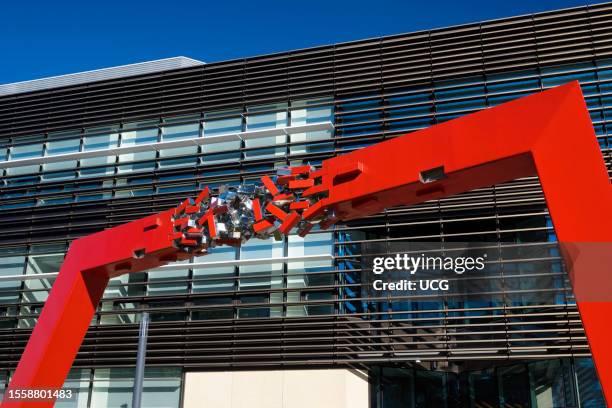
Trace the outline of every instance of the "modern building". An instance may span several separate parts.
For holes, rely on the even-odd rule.
[[[57,403],[62,407],[130,407],[140,314],[147,310],[151,316],[144,396],[145,407],[525,407],[605,407],[603,397],[565,270],[555,246],[556,237],[537,178],[526,178],[437,201],[392,210],[300,238],[296,234],[279,241],[250,241],[241,248],[218,247],[208,256],[114,279],[106,292],[65,386],[78,391],[75,399]],[[574,80],[580,80],[607,167],[611,168],[612,83],[612,3],[601,4],[216,63],[202,63],[183,57],[0,86],[0,394],[17,363],[72,239],[172,207],[202,187],[249,182],[286,165],[317,164],[328,158]],[[373,295],[368,289],[363,257],[373,251],[392,253],[398,242],[492,246],[498,255],[487,260],[497,266],[485,276],[475,276],[481,292],[474,298],[473,287],[449,296]]]

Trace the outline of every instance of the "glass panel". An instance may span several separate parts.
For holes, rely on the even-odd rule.
[[[153,408],[170,408],[179,406],[181,389],[181,369],[170,367],[150,367],[145,370],[145,377],[143,385],[142,407]]]
[[[239,271],[240,277],[239,286],[241,290],[268,289],[282,288],[283,262],[271,262],[260,265],[249,265],[241,266]],[[240,255],[240,259],[251,259],[278,258],[283,256],[283,241],[276,241],[272,238],[268,240],[251,240],[241,247]],[[282,313],[282,306],[275,307],[261,307],[239,310],[239,317],[247,317],[280,316]],[[270,293],[269,298],[265,295],[260,295],[261,299],[257,298],[250,298],[245,297],[241,298],[241,303],[275,303],[282,302],[282,291]]]
[[[104,293],[104,299],[111,298],[131,296],[140,296],[144,295],[145,289],[144,283],[146,278],[146,273],[144,272],[125,274],[110,280],[108,285]]]
[[[117,190],[115,193],[115,198],[137,197],[142,196],[150,195],[154,194],[154,190],[151,188],[133,188],[135,189],[123,190]]]
[[[333,285],[334,273],[308,275],[312,273],[330,271],[333,269],[333,262],[331,258],[328,260],[290,261],[287,265],[287,288],[302,288],[310,286]],[[333,250],[333,237],[332,233],[318,233],[308,235],[303,238],[298,236],[292,235],[288,237],[288,255],[290,258],[326,254],[331,254]],[[308,310],[320,306],[288,305],[287,310],[287,316],[301,316],[309,314],[312,310]],[[301,298],[301,291],[292,291],[287,293],[287,302],[299,302]],[[324,306],[329,313],[328,307]],[[315,300],[311,296],[310,300]]]
[[[130,164],[126,164],[118,166],[118,173],[126,173],[140,171],[138,172],[151,171],[155,169],[155,161],[148,161],[146,162],[142,162]],[[136,153],[134,157],[140,156],[140,153]],[[147,154],[150,152],[143,152]],[[155,152],[152,153],[155,155]]]
[[[188,139],[194,139],[199,137],[199,122],[194,123],[177,125],[167,125],[162,128],[162,141],[168,141]],[[199,147],[195,144],[191,146],[165,149],[160,149],[160,157],[170,157],[196,155],[198,152]],[[195,157],[187,160],[164,162],[160,162],[160,167],[174,167],[193,166],[195,163]],[[187,116],[168,119],[165,121],[177,121],[198,120],[200,116]]]
[[[137,122],[126,124],[121,134],[121,147],[135,146],[137,145],[154,143],[158,142],[158,130],[156,126],[158,122],[151,121],[146,122]],[[154,159],[156,156],[156,152],[153,150],[150,151],[133,153],[127,153],[119,155],[119,162],[124,162],[146,160]]]
[[[10,160],[17,160],[29,158],[41,157],[43,152],[43,143],[35,143],[31,144],[19,145],[11,147],[9,155]],[[19,175],[39,172],[39,165],[31,165],[29,166],[24,166],[8,168],[6,170],[6,175]]]
[[[574,391],[574,383],[568,359],[559,360],[540,361],[529,364],[530,377],[532,382],[531,387],[534,399],[538,408],[548,407],[553,408],[562,408],[576,405]]]
[[[216,266],[213,268],[193,268],[193,293],[227,291],[232,291],[234,287],[234,265],[229,265],[225,266]],[[215,262],[232,261],[236,259],[236,249],[228,246],[213,247],[202,262],[206,263],[211,262]],[[193,262],[201,262],[197,257]]]
[[[36,204],[37,206],[52,205],[61,204],[72,203],[74,200],[72,196],[63,196],[59,197],[49,197],[38,199]]]
[[[469,373],[468,374],[470,406],[479,407],[496,407],[499,403],[499,399],[496,379],[495,374],[493,369],[488,369],[480,371]]]
[[[51,254],[45,255],[29,256],[27,261],[26,272],[27,275],[32,275],[48,273],[59,272],[62,263],[64,258],[64,254]],[[54,278],[50,279],[33,279],[25,281],[25,289],[32,292],[24,292],[24,300],[28,302],[42,302],[46,300]]]
[[[168,118],[164,119],[165,124],[162,129],[162,141],[178,140],[198,138],[199,136],[199,116],[193,116],[184,116],[173,118]],[[171,125],[172,122],[188,122],[193,121],[196,123],[188,123],[175,125]]]
[[[246,125],[246,131],[282,128],[287,126],[287,104],[276,104],[252,107],[247,109],[250,114],[247,118]],[[279,135],[245,140],[245,147],[250,148],[254,148],[282,144],[286,143],[287,137],[284,133]],[[271,148],[267,149],[261,149],[246,151],[245,158],[257,158],[281,156],[285,154],[285,148]],[[277,110],[284,109],[286,110],[257,114],[251,112],[256,112],[270,110]]]
[[[43,174],[42,177],[44,180],[48,180],[55,181],[72,179],[76,177],[76,172],[74,171],[64,171],[62,172],[55,172]],[[64,163],[68,163],[66,162],[61,162]],[[76,163],[75,161],[75,165],[76,167]]]
[[[4,257],[0,258],[0,277],[4,276],[23,275],[24,273],[25,256],[12,256],[10,257]],[[0,303],[11,303],[19,301],[19,291],[21,287],[21,281],[14,280],[16,281],[0,281]]]
[[[78,202],[94,201],[105,200],[111,198],[112,198],[112,192],[101,192],[103,193],[93,194],[81,194],[77,195],[75,201]]]
[[[382,396],[382,408],[392,407],[393,408],[414,408],[414,375],[412,369],[398,369],[386,367],[382,369],[385,381],[380,381],[383,389]]]
[[[332,103],[331,98],[297,101],[292,102],[292,107],[302,107],[299,109],[292,109],[291,114],[291,126],[298,126],[312,124],[312,123],[329,122],[334,123],[334,118],[333,105],[325,106],[308,106],[327,102]],[[290,143],[310,142],[321,140],[331,139],[334,131],[328,130],[299,133],[294,133],[290,134]],[[311,146],[305,144],[301,145],[294,145],[290,147],[290,153],[295,154],[313,152],[312,150],[317,148],[317,146]]]
[[[156,268],[149,271],[148,278],[149,278],[148,293],[150,295],[161,295],[168,294],[185,293],[187,290],[187,284],[185,280],[189,277],[189,269],[177,270],[170,270],[163,268]],[[186,260],[178,262],[173,262],[172,265],[183,264],[189,264],[189,260]]]
[[[136,313],[129,313],[129,311],[139,308],[139,303],[116,301],[102,301],[101,312],[115,312],[113,313],[107,313],[101,314],[100,323],[102,325],[132,324],[140,322],[140,312]],[[141,273],[137,279],[144,283],[144,273]],[[138,288],[142,287],[140,294],[144,294],[144,285],[139,285],[134,288]]]
[[[446,407],[447,391],[445,377],[445,372],[438,372],[416,371],[415,388],[414,386],[416,403],[415,407],[419,408],[440,407]]]
[[[99,128],[89,129],[85,131],[85,136],[83,140],[83,151],[100,150],[114,148],[118,146],[118,130],[115,126],[110,128]],[[108,133],[100,134],[96,134],[104,131],[107,129]],[[97,133],[94,135],[87,135],[90,133]]]
[[[86,135],[83,140],[83,151],[111,149],[117,147],[119,136],[115,127],[109,128],[98,128],[86,130]],[[111,165],[116,162],[116,155],[110,155],[107,156],[81,159],[80,163],[81,167]],[[109,166],[95,169],[90,169],[86,171],[86,175],[106,175],[114,173],[114,168]],[[101,132],[107,130],[109,133],[87,136],[87,132]]]
[[[47,149],[44,156],[51,156],[63,154],[79,152],[80,148],[80,139],[74,138],[75,139],[54,140],[56,141],[50,140],[47,144]]]
[[[529,379],[525,365],[514,365],[516,366],[504,367],[500,367],[498,370],[498,381],[500,385],[501,398],[502,406],[521,408],[530,408]]]
[[[272,104],[248,107],[246,111],[250,114],[247,116],[246,127],[247,131],[252,130],[273,129],[287,126],[287,103],[278,103],[276,104]],[[256,113],[258,112],[264,112],[262,113]]]
[[[37,184],[39,181],[39,176],[24,176],[26,177],[21,177],[9,178],[5,179],[6,184],[9,186],[21,186]],[[38,164],[37,166],[33,166],[36,168],[34,171],[38,171]],[[21,169],[24,167],[21,167],[17,169]],[[30,167],[32,166],[28,166],[26,167]],[[7,169],[8,173],[9,169]]]
[[[598,379],[594,364],[592,358],[575,358],[575,366],[580,402],[580,406],[586,408],[602,408],[606,406],[603,396],[602,389]]]
[[[19,145],[11,147],[10,152],[10,160],[17,160],[36,157],[42,157],[43,146],[42,143],[36,143],[34,144]]]
[[[109,407],[126,408],[131,407],[131,403],[133,387],[134,368],[99,368],[94,370],[94,378],[92,391],[91,408],[105,408]]]
[[[233,162],[238,162],[241,160],[240,143],[239,141],[237,142],[226,142],[231,144],[235,144],[235,148],[230,148],[236,151],[224,153],[210,154],[205,155],[202,159],[202,163],[210,165],[211,164],[215,164]],[[223,143],[216,143],[213,145],[207,145],[203,146],[203,150],[219,149],[222,150],[230,149]]]
[[[63,132],[59,133],[48,134],[49,140],[46,145],[45,156],[52,156],[79,152],[80,148],[80,138],[77,134]],[[70,160],[66,161],[51,163],[47,163],[43,164],[43,171],[52,171],[76,168],[77,160]],[[59,140],[53,140],[59,137],[63,137]],[[72,136],[68,139],[64,139],[64,137]]]
[[[242,132],[243,126],[242,116],[240,111],[226,111],[224,112],[217,112],[205,114],[205,119],[203,133],[203,137],[212,137],[225,134],[229,134]],[[241,146],[240,139],[235,141],[230,141],[215,143],[208,143],[202,146],[202,151],[205,153],[212,153],[230,150],[238,150]],[[235,116],[225,117],[228,115],[237,115]],[[204,161],[208,161],[206,157]]]
[[[72,391],[72,396],[69,400],[63,399],[65,400],[60,399],[56,400],[54,407],[59,408],[87,408],[89,394],[90,374],[90,369],[72,369],[69,373],[65,382],[64,381],[63,389],[70,390]]]
[[[91,408],[105,408],[109,407],[124,408],[131,408],[134,372],[134,368],[99,368],[94,370],[94,378],[92,394]],[[173,408],[179,406],[181,385],[181,369],[172,367],[146,367],[143,385],[142,406],[149,408]]]
[[[6,371],[0,371],[0,401],[4,400],[3,399],[4,393],[6,387],[8,372]]]

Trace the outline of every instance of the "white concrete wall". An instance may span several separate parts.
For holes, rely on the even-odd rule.
[[[285,370],[218,372],[188,372],[185,377],[183,407],[188,408],[348,408],[369,408],[369,386],[364,374],[344,369],[320,370]]]

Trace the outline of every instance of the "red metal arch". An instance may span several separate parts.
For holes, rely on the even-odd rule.
[[[609,213],[612,208],[612,188],[578,82],[569,84],[472,114],[325,161],[321,169],[309,174],[316,184],[303,194],[326,192],[329,196],[303,212],[304,219],[312,218],[325,209],[333,209],[338,220],[355,219],[397,205],[423,202],[527,176],[538,175],[576,294],[579,310],[608,404],[612,401],[612,352],[609,347],[607,318],[612,314],[612,270],[612,218]],[[109,279],[118,275],[155,267],[190,255],[176,250],[172,245],[172,209],[161,213],[76,240],[71,247],[10,384],[9,389],[61,387],[76,355]],[[52,402],[28,403],[7,400],[1,407],[52,406]]]

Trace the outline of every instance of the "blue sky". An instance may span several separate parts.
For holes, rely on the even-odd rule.
[[[432,0],[407,1],[387,0],[365,1],[326,0],[178,1],[114,1],[15,1],[3,2],[0,24],[0,84],[181,55],[211,62],[301,48],[484,20],[547,10],[583,5],[587,1],[555,0]]]

